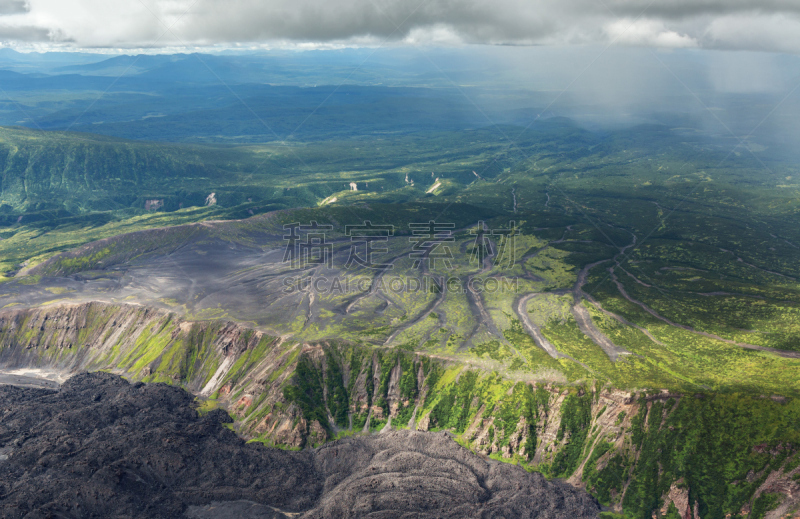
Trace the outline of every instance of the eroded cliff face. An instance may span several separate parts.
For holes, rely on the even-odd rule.
[[[302,344],[288,342],[230,322],[188,322],[166,311],[134,305],[113,305],[102,302],[0,311],[0,364],[5,368],[32,367],[60,370],[66,374],[88,371],[106,370],[121,374],[132,380],[180,385],[210,401],[209,406],[219,405],[229,407],[239,418],[263,404],[274,404],[271,414],[257,424],[244,420],[245,433],[257,427],[269,429],[277,443],[293,446],[302,445],[312,427],[305,423],[296,406],[284,405],[282,387],[292,375]]]
[[[235,418],[237,430],[244,437],[291,449],[319,445],[342,435],[401,428],[451,431],[463,445],[480,454],[523,465],[590,491],[600,502],[631,517],[783,517],[800,509],[800,458],[796,446],[800,441],[800,407],[794,401],[750,395],[674,394],[664,391],[631,393],[590,382],[578,387],[509,380],[496,373],[482,372],[409,351],[330,341],[311,345],[268,335],[231,322],[187,322],[168,312],[136,306],[92,303],[0,311],[0,365],[6,368],[35,366],[68,372],[110,370],[135,380],[164,382],[185,387],[200,397],[202,409],[224,406]]]

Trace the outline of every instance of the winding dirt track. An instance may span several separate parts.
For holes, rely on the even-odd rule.
[[[481,326],[484,326],[489,334],[495,336],[501,341],[506,342],[502,334],[497,327],[485,306],[482,295],[474,289],[473,281],[477,276],[488,273],[492,268],[492,258],[496,256],[493,254],[484,258],[480,271],[467,277],[466,284],[466,294],[471,307],[473,307],[473,314],[476,309],[480,318],[473,329],[469,338],[471,340],[478,332]],[[498,251],[497,244],[490,240],[487,240],[492,251]]]
[[[415,325],[427,317],[432,312],[443,302],[447,290],[441,290],[437,295],[437,297],[429,304],[427,308],[414,319],[407,322],[400,326],[384,341],[384,345],[388,345],[392,343],[399,334],[405,330]]]
[[[635,324],[620,316],[603,308],[601,304],[592,297],[591,295],[584,293],[584,295],[591,304],[601,312],[610,317],[627,326],[635,328],[646,335],[653,342],[661,346],[667,346],[655,337],[647,329]]]
[[[512,193],[513,203],[513,211],[516,215],[517,211],[517,199],[515,193],[515,188],[512,188],[511,195]]]
[[[579,329],[605,352],[612,362],[616,362],[620,355],[629,355],[630,352],[616,345],[595,326],[587,309],[579,303],[572,306],[572,313],[576,320]]]
[[[604,351],[612,362],[616,362],[621,355],[630,355],[631,352],[615,344],[595,326],[587,309],[582,305],[582,301],[585,296],[588,300],[588,295],[583,292],[582,287],[586,282],[589,270],[609,260],[602,260],[584,266],[579,273],[577,280],[573,288],[573,294],[574,302],[572,306],[571,311],[581,332],[588,337]]]
[[[544,350],[552,357],[556,359],[564,357],[564,355],[560,354],[557,350],[544,336],[539,328],[531,320],[527,311],[527,305],[530,300],[541,294],[537,293],[526,295],[519,299],[516,308],[517,313],[520,318],[523,325],[531,336],[536,344],[538,346]]]
[[[612,270],[611,274],[611,278],[614,283],[623,297],[630,302],[638,306],[651,315],[671,326],[679,328],[689,332],[747,349],[769,352],[782,357],[789,358],[800,359],[800,352],[782,350],[745,343],[739,342],[724,338],[714,334],[697,330],[689,326],[676,323],[662,316],[643,303],[631,297],[624,288]]]

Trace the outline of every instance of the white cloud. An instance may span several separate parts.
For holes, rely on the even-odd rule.
[[[676,48],[684,48],[695,47],[699,44],[695,39],[685,34],[680,34],[673,30],[668,29],[663,21],[647,19],[632,20],[627,18],[610,22],[604,29],[610,40],[622,44],[641,46]]]
[[[438,24],[430,27],[416,27],[409,31],[403,41],[404,43],[412,45],[432,45],[447,46],[463,44],[464,42],[463,38],[455,31],[450,26],[442,24]]]

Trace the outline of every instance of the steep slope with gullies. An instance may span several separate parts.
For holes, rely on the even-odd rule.
[[[168,312],[138,306],[93,303],[0,311],[0,363],[4,368],[39,367],[68,372],[110,370],[137,381],[160,381],[183,386],[198,395],[203,411],[223,406],[234,417],[236,430],[246,438],[287,448],[319,446],[340,437],[401,429],[451,432],[461,444],[485,457],[515,463],[585,488],[603,504],[634,518],[666,517],[721,518],[729,514],[752,518],[773,509],[768,517],[778,517],[800,509],[800,404],[794,399],[764,395],[622,391],[590,381],[567,385],[510,379],[499,374],[406,350],[332,341],[311,344],[270,336],[231,322],[188,322]]]
[[[244,502],[263,509],[259,517],[396,517],[402,513],[422,517],[458,518],[465,517],[593,518],[598,516],[599,506],[586,493],[506,464],[483,460],[458,445],[446,435],[402,431],[385,435],[345,439],[320,449],[292,452],[246,443],[223,425],[231,419],[221,410],[201,416],[196,412],[192,396],[182,389],[159,384],[131,384],[113,374],[80,374],[68,380],[59,391],[0,387],[0,453],[0,516],[5,517],[121,517],[174,518],[187,514],[194,517],[219,517],[235,511]]]
[[[297,406],[284,405],[283,388],[293,373],[302,344],[282,340],[234,323],[217,321],[192,323],[179,318],[170,312],[134,305],[114,305],[102,303],[85,303],[0,312],[0,364],[7,368],[34,367],[61,371],[67,374],[83,371],[110,370],[136,380],[176,384],[204,397],[212,395],[235,409],[251,406],[254,389],[259,392],[259,404],[277,405],[262,426],[272,425],[277,443],[293,446],[303,445],[307,436],[304,420]],[[251,392],[243,395],[238,386],[252,386]],[[234,395],[229,390],[234,384],[238,384]],[[317,443],[328,437],[322,436]]]
[[[199,182],[204,184],[229,172],[221,170],[214,161],[214,152],[198,147],[121,140],[96,135],[58,132],[46,132],[17,128],[0,128],[0,205],[19,211],[50,209],[65,209],[73,214],[94,210],[107,210],[135,206],[144,209],[146,197],[156,195],[163,205],[165,193],[168,203],[176,210],[179,203],[175,195],[183,188]],[[202,193],[183,189],[183,201],[187,205],[202,205]],[[164,179],[168,179],[180,189],[164,188]],[[217,152],[229,155],[226,151]]]

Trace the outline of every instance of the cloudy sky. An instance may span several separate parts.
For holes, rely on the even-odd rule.
[[[9,46],[58,46],[82,48],[130,48],[220,45],[331,45],[422,44],[455,45],[474,43],[532,45],[609,44],[674,48],[689,47],[771,51],[800,53],[800,0],[377,0],[0,0],[0,41]]]

